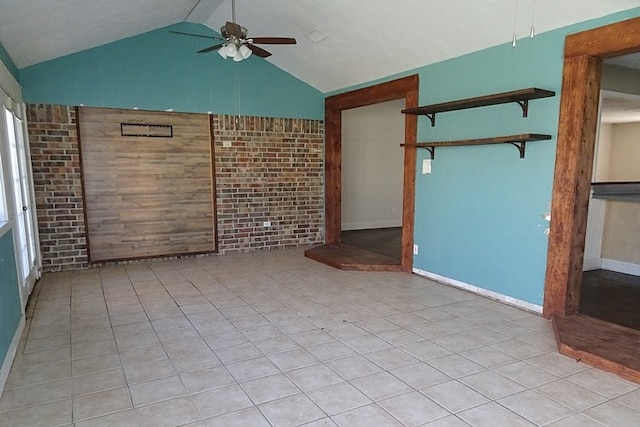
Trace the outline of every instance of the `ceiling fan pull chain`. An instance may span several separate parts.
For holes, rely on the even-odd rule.
[[[533,0],[532,11],[531,25],[530,32],[530,38],[534,38],[535,34],[535,20],[536,4],[536,0]]]

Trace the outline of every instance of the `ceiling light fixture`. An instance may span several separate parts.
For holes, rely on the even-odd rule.
[[[239,62],[243,60],[248,58],[252,54],[252,50],[240,39],[232,36],[229,40],[224,43],[217,51],[220,56],[225,59],[231,57],[235,62]]]
[[[239,34],[228,34],[225,24],[221,29],[221,33],[225,38],[226,40],[223,44],[217,51],[224,60],[231,56],[235,62],[239,62],[251,56],[252,50],[245,44],[253,41],[246,38],[247,32],[245,28],[238,25],[236,26],[240,29]],[[232,22],[236,23],[236,13],[235,0],[232,0]]]

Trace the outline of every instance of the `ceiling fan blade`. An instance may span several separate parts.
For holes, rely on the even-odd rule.
[[[295,44],[297,43],[295,38],[279,37],[252,37],[251,39],[253,43],[262,44]]]
[[[238,24],[231,22],[227,21],[225,26],[222,28],[225,28],[228,35],[231,36],[235,36],[239,38],[243,38],[243,34],[242,27]]]
[[[256,55],[260,57],[265,58],[271,56],[272,54],[264,49],[261,48],[251,44],[249,43],[245,45]]]
[[[206,53],[218,49],[224,45],[223,43],[215,45],[214,45],[204,49],[198,51],[197,53]]]
[[[223,38],[214,36],[210,36],[198,34],[183,32],[179,31],[169,30],[170,33],[178,34],[182,35],[198,37],[206,38],[211,39],[224,40]]]

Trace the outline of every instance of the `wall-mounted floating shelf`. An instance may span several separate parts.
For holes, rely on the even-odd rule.
[[[551,135],[543,134],[534,134],[529,133],[525,134],[512,135],[477,139],[470,139],[450,141],[445,141],[423,142],[410,145],[406,144],[400,144],[401,146],[405,146],[428,149],[432,159],[434,159],[436,147],[451,146],[487,145],[488,144],[510,144],[518,148],[521,158],[525,158],[525,152],[526,142],[531,141],[547,140],[551,139]]]
[[[555,96],[555,92],[536,88],[527,88],[519,90],[465,99],[401,110],[403,114],[424,115],[430,119],[432,127],[435,126],[435,117],[436,113],[466,109],[515,102],[522,108],[524,118],[528,116],[528,100]]]

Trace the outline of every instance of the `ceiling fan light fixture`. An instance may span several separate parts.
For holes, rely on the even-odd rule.
[[[238,50],[238,54],[240,54],[242,59],[247,59],[250,55],[251,57],[252,52],[250,48],[244,44],[240,46]]]
[[[235,56],[238,50],[236,45],[235,44],[231,42],[232,43],[228,43],[226,47],[226,51],[227,55],[231,57]]]
[[[224,45],[218,49],[217,52],[223,59],[226,59],[228,57],[227,52],[227,47],[228,46]]]

